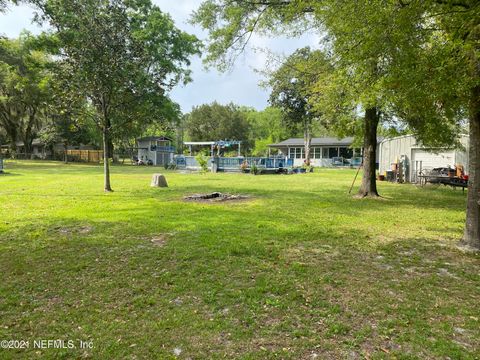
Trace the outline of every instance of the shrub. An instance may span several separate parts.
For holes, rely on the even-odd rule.
[[[259,174],[260,173],[260,169],[258,167],[255,162],[253,162],[250,168],[250,173],[254,174],[255,175]]]
[[[208,172],[208,159],[203,153],[199,153],[195,158],[197,162],[200,166],[200,169],[201,173],[204,173]]]

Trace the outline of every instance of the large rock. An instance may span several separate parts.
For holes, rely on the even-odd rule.
[[[151,184],[152,187],[168,187],[168,185],[165,176],[161,174],[153,174]]]

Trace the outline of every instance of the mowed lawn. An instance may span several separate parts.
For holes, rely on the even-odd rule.
[[[458,251],[456,245],[463,231],[466,193],[446,187],[420,189],[412,185],[378,183],[383,200],[358,200],[347,195],[355,170],[321,170],[313,174],[285,175],[212,174],[186,174],[150,167],[114,166],[111,173],[114,193],[104,194],[101,166],[39,162],[8,162],[6,175],[0,175],[0,340],[29,340],[29,350],[0,350],[0,358],[196,359],[480,359],[480,255]],[[185,195],[214,191],[250,195],[249,201],[208,204],[182,201]],[[93,341],[94,349],[38,349],[32,341],[45,339]],[[153,172],[165,172],[170,188],[149,188]]]

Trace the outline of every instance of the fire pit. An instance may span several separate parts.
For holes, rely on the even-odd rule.
[[[216,201],[217,202],[223,201],[240,200],[244,200],[249,198],[249,196],[244,195],[220,193],[221,192],[212,192],[214,193],[200,194],[195,194],[187,196],[184,197],[184,200],[189,201],[195,201],[206,202],[204,201],[212,202]]]

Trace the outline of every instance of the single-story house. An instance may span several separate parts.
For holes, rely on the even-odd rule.
[[[37,138],[32,141],[32,153],[29,155],[33,158],[44,159],[50,158],[54,153],[64,153],[65,149],[64,145],[60,143],[55,144],[53,147],[53,154],[50,148],[44,144],[41,140]],[[66,150],[93,150],[96,148],[91,145],[80,145],[76,146],[68,146]],[[23,141],[16,141],[16,151],[17,155],[25,153],[25,147]],[[10,148],[10,144],[2,144],[0,147],[0,152],[5,154],[9,152]]]
[[[175,148],[172,144],[172,139],[168,137],[164,136],[150,136],[137,139],[138,159],[146,162],[151,159],[153,165],[162,166],[166,164],[170,164],[174,159]]]
[[[468,170],[468,157],[469,137],[465,135],[460,136],[460,142],[463,148],[448,147],[436,148],[429,148],[424,146],[416,139],[414,135],[406,135],[382,140],[379,145],[379,173],[382,175],[387,175],[387,171],[390,171],[401,162],[406,182],[414,182],[420,171],[424,172],[436,168],[444,167],[445,168],[454,168],[458,165],[462,165],[466,173]]]
[[[43,158],[47,157],[45,156],[50,155],[49,151],[40,139],[34,139],[32,143],[32,157]],[[24,153],[24,142],[22,141],[16,141],[16,151],[19,155]],[[10,144],[2,144],[0,147],[2,153],[8,153],[10,148]]]
[[[354,137],[348,137],[340,139],[332,137],[322,137],[320,138],[312,138],[311,142],[310,159],[311,163],[315,166],[323,167],[349,165],[360,165],[363,154],[363,148],[353,147]],[[282,154],[291,159],[294,159],[294,166],[300,166],[305,162],[304,138],[290,138],[279,143],[269,145],[270,148],[277,149]],[[377,163],[378,161],[378,150],[377,152]]]

